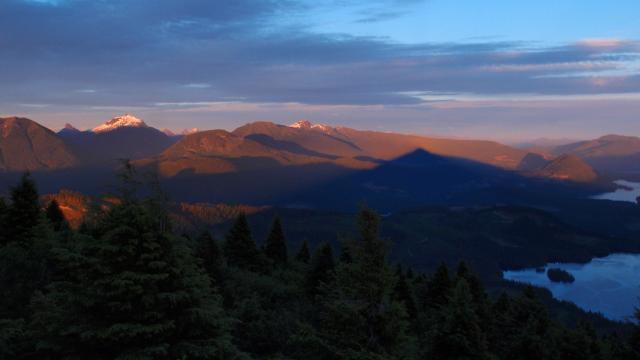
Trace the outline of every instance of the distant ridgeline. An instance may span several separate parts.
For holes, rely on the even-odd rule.
[[[599,319],[584,313],[567,324],[551,318],[533,288],[521,289],[512,284],[489,295],[478,277],[462,261],[453,271],[443,264],[429,275],[388,261],[388,243],[379,234],[380,217],[364,207],[356,217],[357,234],[343,239],[338,248],[325,242],[313,247],[303,240],[294,250],[286,236],[286,223],[274,216],[259,248],[246,216],[240,210],[223,239],[216,239],[207,231],[182,235],[177,234],[163,195],[153,189],[139,193],[139,182],[130,167],[125,167],[115,199],[107,206],[90,207],[77,230],[71,229],[55,197],[42,209],[35,183],[27,175],[10,191],[10,199],[0,202],[0,340],[0,358],[22,359],[417,359],[637,359],[640,355],[640,330],[634,325],[584,319]]]

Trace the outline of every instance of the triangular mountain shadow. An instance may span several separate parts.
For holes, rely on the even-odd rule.
[[[164,180],[167,191],[178,200],[184,201],[239,202],[260,205],[269,205],[351,211],[364,201],[380,210],[394,211],[424,204],[466,202],[467,198],[473,201],[510,203],[512,196],[519,203],[534,199],[541,193],[547,193],[549,197],[564,196],[586,196],[594,191],[590,186],[522,176],[515,172],[464,159],[442,156],[422,150],[417,150],[390,161],[381,162],[378,167],[368,170],[355,170],[328,163],[273,167],[218,174],[185,174]]]

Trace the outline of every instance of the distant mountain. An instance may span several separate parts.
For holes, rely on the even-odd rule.
[[[55,133],[31,120],[24,118],[11,117],[7,118],[0,118],[0,171],[18,171],[51,169],[66,168],[76,164],[76,158],[71,150]]]
[[[326,155],[337,156],[336,162],[348,165],[356,161],[374,163],[391,160],[420,149],[439,155],[462,158],[496,166],[503,168],[514,169],[527,152],[491,141],[445,139],[395,133],[356,130],[344,127],[332,127],[325,125],[315,125],[303,120],[288,127],[266,122],[252,123],[236,129],[233,133],[242,136],[260,140],[260,135],[263,142],[272,142],[277,141],[282,146],[293,143],[307,150]]]
[[[83,165],[111,165],[114,161],[125,158],[134,160],[153,156],[159,154],[173,144],[177,140],[156,129],[148,126],[143,120],[127,114],[112,119],[90,131],[75,133],[71,136],[65,135],[64,139],[77,155]]]
[[[529,153],[519,162],[517,169],[520,171],[528,173],[532,172],[536,172],[541,170],[548,164],[550,160],[548,160],[542,155],[535,153]]]
[[[103,124],[96,127],[92,130],[95,133],[101,133],[108,132],[123,128],[148,128],[147,124],[142,120],[130,114],[126,114],[121,116],[116,117],[108,121]]]
[[[67,123],[66,123],[64,127],[60,130],[59,130],[57,134],[62,137],[73,136],[77,135],[81,133],[82,132],[71,124]]]
[[[181,131],[177,133],[172,130],[167,128],[165,128],[161,129],[161,131],[170,137],[181,137],[199,132],[200,131],[198,128],[194,128],[184,129]]]
[[[590,165],[580,158],[574,155],[564,154],[552,159],[548,159],[539,154],[529,153],[522,160],[518,166],[518,170],[524,174],[555,179],[566,180],[578,182],[592,182],[598,179],[598,174]]]
[[[579,157],[574,155],[566,154],[558,157],[551,161],[537,173],[542,176],[556,179],[576,181],[579,182],[590,182],[595,181],[598,177],[598,175],[592,167]]]
[[[597,170],[606,173],[614,173],[619,174],[640,172],[640,138],[631,136],[607,135],[594,140],[584,141],[574,143],[556,147],[551,152],[556,155],[563,154],[573,154],[583,159]]]

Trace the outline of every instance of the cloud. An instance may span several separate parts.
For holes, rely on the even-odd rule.
[[[474,94],[481,95],[536,94],[566,96],[572,95],[634,93],[640,89],[640,76],[637,67],[631,66],[640,58],[640,42],[632,40],[612,39],[589,39],[559,46],[512,42],[439,43],[401,44],[388,39],[314,32],[307,26],[290,19],[315,8],[306,2],[281,0],[182,0],[95,1],[83,0],[58,1],[55,5],[21,0],[5,0],[0,3],[0,94],[0,104],[49,104],[105,107],[117,105],[148,106],[175,104],[181,108],[193,104],[233,101],[248,103],[295,103],[311,105],[418,105],[426,100],[418,94]],[[356,2],[353,9],[361,15],[356,20],[380,21],[400,14],[415,1],[381,0],[368,3]],[[99,95],[84,90],[100,89]]]

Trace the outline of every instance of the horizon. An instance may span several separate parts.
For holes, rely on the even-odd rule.
[[[640,33],[632,16],[640,10],[640,4],[627,0],[612,5],[602,1],[567,1],[560,4],[547,0],[533,4],[514,4],[496,0],[483,3],[409,0],[353,1],[318,5],[303,0],[283,2],[246,0],[240,2],[166,1],[113,2],[109,4],[80,0],[9,0],[0,5],[0,42],[4,50],[0,80],[0,114],[25,116],[56,130],[68,122],[79,128],[91,128],[121,113],[132,113],[158,128],[232,129],[249,122],[264,121],[288,124],[300,119],[336,126],[433,136],[493,140],[512,144],[542,138],[591,139],[607,134],[640,136]]]

